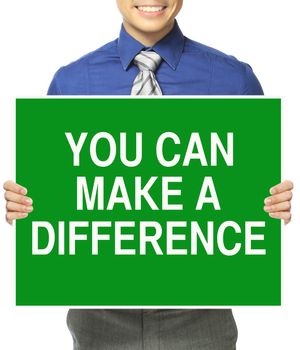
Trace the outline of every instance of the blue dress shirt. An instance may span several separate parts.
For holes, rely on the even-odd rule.
[[[60,68],[55,74],[48,91],[48,95],[130,95],[133,82],[139,72],[138,68],[132,63],[134,58],[142,49],[153,50],[159,54],[163,60],[155,74],[158,82],[164,95],[262,95],[263,91],[259,82],[249,65],[219,51],[192,40],[183,35],[176,20],[173,29],[163,38],[152,47],[146,47],[128,34],[122,24],[119,38],[111,42],[67,65]]]

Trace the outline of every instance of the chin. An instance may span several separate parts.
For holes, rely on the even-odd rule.
[[[147,32],[150,33],[158,32],[162,30],[167,26],[168,26],[168,23],[164,21],[165,22],[160,21],[155,23],[154,21],[148,22],[150,23],[145,23],[145,21],[142,22],[144,23],[136,23],[135,27],[140,31],[147,33]]]

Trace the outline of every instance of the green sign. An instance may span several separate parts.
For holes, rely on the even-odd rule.
[[[17,182],[30,189],[28,194],[33,200],[34,211],[27,219],[17,221],[16,305],[149,306],[281,305],[280,221],[271,218],[263,210],[264,200],[269,194],[269,188],[280,182],[280,99],[253,98],[45,98],[43,99],[17,99]]]

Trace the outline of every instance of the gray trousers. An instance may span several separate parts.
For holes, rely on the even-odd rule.
[[[67,318],[67,323],[74,342],[74,350],[172,350],[236,350],[237,330],[236,324],[230,309],[182,309],[178,310],[172,309],[106,309],[102,310],[98,309],[70,309]]]

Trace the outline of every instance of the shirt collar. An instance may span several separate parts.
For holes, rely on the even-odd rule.
[[[170,32],[158,42],[153,46],[149,48],[144,46],[144,45],[132,37],[125,29],[122,23],[120,34],[118,40],[118,49],[122,65],[125,71],[127,69],[134,58],[142,49],[150,49],[154,51],[159,54],[166,63],[174,70],[176,70],[180,60],[184,45],[184,37],[180,29],[176,20],[175,21],[174,26]]]

